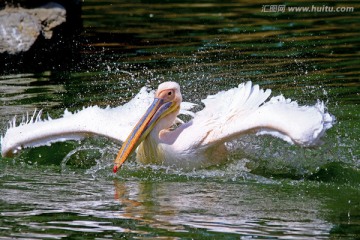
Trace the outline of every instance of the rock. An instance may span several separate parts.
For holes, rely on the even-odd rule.
[[[12,7],[7,7],[0,12],[0,53],[15,54],[28,51],[38,38],[40,35],[47,39],[51,39],[53,35],[53,29],[65,22],[66,22],[66,11],[64,7],[57,3],[51,2],[34,9],[27,9],[19,7],[16,8]]]
[[[24,72],[41,72],[51,70],[61,70],[72,68],[77,63],[81,61],[82,56],[83,28],[81,14],[81,0],[7,0],[6,3],[0,0],[0,72],[4,74]]]
[[[16,12],[12,13],[0,13],[0,53],[6,52],[10,54],[16,54],[16,53],[29,50],[39,35],[41,28],[40,24],[38,23],[38,19],[27,13]]]

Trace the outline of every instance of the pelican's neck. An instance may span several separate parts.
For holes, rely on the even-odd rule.
[[[171,130],[169,130],[173,125],[179,112],[179,109],[177,109],[177,110],[160,119],[154,127],[152,131],[150,133],[148,137],[152,138],[158,143],[162,143],[167,141],[166,137],[167,133]]]
[[[165,144],[169,145],[173,142],[171,138],[170,129],[174,122],[180,110],[177,110],[160,119],[154,127],[149,134],[138,147],[137,152],[137,158],[141,163],[146,164],[154,163],[159,164],[163,163],[165,159],[165,153],[162,145]]]

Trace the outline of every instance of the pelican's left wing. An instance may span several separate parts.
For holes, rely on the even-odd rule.
[[[197,147],[205,147],[226,142],[245,134],[250,133],[255,133],[259,135],[268,134],[282,139],[292,144],[297,144],[303,146],[309,146],[316,145],[327,129],[331,128],[335,120],[333,116],[327,113],[323,102],[318,101],[314,106],[299,106],[296,101],[285,99],[282,95],[274,97],[266,102],[272,91],[260,89],[258,85],[253,85],[249,82],[238,85],[238,87],[209,96],[203,102],[206,106],[202,111],[197,112],[193,120],[184,125],[178,130],[183,132],[179,136],[179,143],[188,148]]]

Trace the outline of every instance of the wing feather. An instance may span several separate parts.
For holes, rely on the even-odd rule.
[[[178,149],[188,150],[201,147],[205,148],[226,142],[239,137],[244,134],[253,133],[260,135],[267,134],[280,138],[292,144],[297,144],[303,146],[310,146],[318,144],[327,129],[331,128],[335,121],[335,118],[327,112],[323,102],[318,101],[314,106],[299,106],[296,101],[285,99],[282,95],[274,97],[267,101],[271,93],[269,89],[266,90],[260,89],[258,85],[253,85],[249,82],[238,85],[238,87],[209,96],[202,102],[206,105],[204,109],[196,113],[194,119],[181,127],[176,131],[181,132],[178,137],[176,145]]]
[[[121,106],[113,108],[101,108],[97,106],[88,107],[74,113],[65,110],[63,117],[56,119],[51,119],[49,116],[46,120],[41,118],[42,111],[35,111],[31,117],[27,116],[23,118],[22,122],[17,126],[16,116],[9,123],[9,127],[4,136],[1,137],[1,144],[2,156],[11,156],[23,148],[50,145],[51,143],[72,140],[80,140],[86,137],[97,135],[104,136],[114,140],[123,142],[130,133],[132,129],[154,99],[154,91],[150,91],[144,86],[135,97],[127,103]],[[182,102],[180,113],[183,114],[193,116],[193,112],[188,111],[195,105],[188,102]]]
[[[23,117],[23,121],[18,125],[16,123],[16,117],[9,123],[9,127],[5,134],[1,139],[2,156],[10,156],[23,148],[40,146],[44,145],[48,145],[54,142],[73,140],[79,140],[92,135],[101,135],[119,141],[124,141],[130,132],[132,127],[141,116],[153,99],[154,94],[153,90],[149,92],[144,86],[140,91],[131,101],[121,106],[113,108],[101,108],[97,106],[88,107],[74,113],[65,110],[63,117],[54,120],[50,118],[46,119],[41,118],[42,111],[34,112],[32,116]]]

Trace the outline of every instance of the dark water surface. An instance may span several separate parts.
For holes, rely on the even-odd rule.
[[[242,150],[233,154],[226,165],[195,171],[187,172],[154,166],[140,166],[130,160],[116,176],[111,173],[112,162],[119,146],[107,139],[97,138],[76,142],[61,143],[24,151],[14,158],[2,158],[0,162],[0,238],[49,239],[71,238],[77,239],[145,238],[182,239],[355,239],[360,238],[360,123],[359,106],[360,44],[360,4],[356,2],[283,2],[202,1],[156,2],[84,1],[83,6],[84,31],[77,45],[77,60],[72,64],[43,66],[44,71],[31,72],[13,69],[12,73],[2,73],[0,77],[0,131],[6,131],[8,119],[42,108],[53,117],[61,116],[65,108],[76,110],[88,105],[115,106],[128,101],[144,85],[156,88],[161,81],[170,80],[181,83],[184,100],[200,103],[200,99],[248,80],[305,104],[313,104],[319,99],[327,102],[328,109],[337,119],[337,123],[325,136],[323,145],[314,149],[302,149],[269,137],[247,137],[231,144],[240,145]],[[354,7],[354,12],[290,12],[289,7],[313,6]],[[285,11],[270,11],[271,7],[286,6]]]

